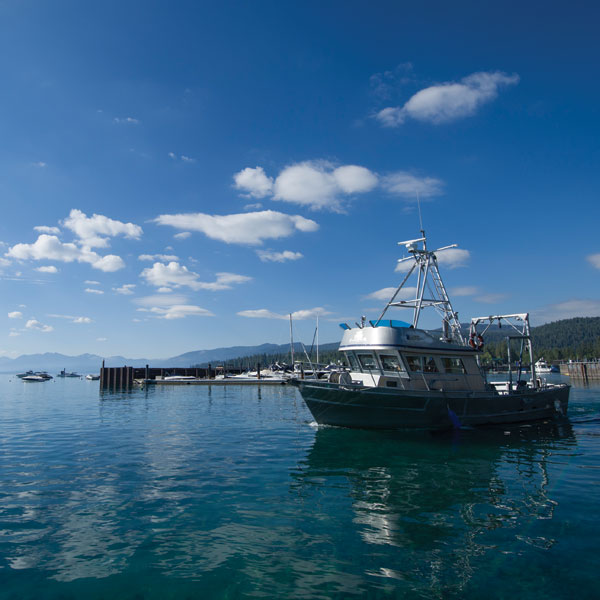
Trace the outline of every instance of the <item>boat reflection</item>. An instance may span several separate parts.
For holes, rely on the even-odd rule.
[[[572,451],[576,441],[569,421],[505,428],[464,431],[442,434],[361,431],[338,428],[320,428],[305,461],[294,474],[294,486],[301,494],[325,497],[346,480],[352,514],[352,525],[371,557],[363,574],[414,582],[413,590],[431,589],[443,581],[446,588],[459,593],[475,573],[477,562],[489,552],[513,553],[515,545],[525,543],[545,549],[552,541],[540,535],[533,521],[552,519],[556,504],[551,492],[551,462]],[[395,552],[384,551],[384,546],[394,546]]]

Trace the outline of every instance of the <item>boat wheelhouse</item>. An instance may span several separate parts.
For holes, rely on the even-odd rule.
[[[349,369],[331,373],[328,380],[293,380],[317,423],[340,426],[391,429],[412,427],[434,429],[496,423],[509,423],[548,418],[566,414],[570,386],[563,384],[551,384],[538,377],[534,365],[528,381],[522,379],[522,369],[508,371],[508,380],[488,382],[479,365],[486,330],[494,323],[507,326],[507,338],[510,364],[510,344],[520,346],[518,365],[522,364],[523,354],[527,352],[533,366],[533,356],[528,313],[472,318],[468,336],[464,337],[461,325],[450,301],[438,269],[437,254],[455,247],[449,246],[432,251],[427,249],[425,234],[421,238],[402,242],[410,255],[400,262],[410,262],[405,277],[376,321],[367,321],[364,316],[355,328],[343,323],[344,334],[339,348],[346,358]],[[428,306],[434,309],[442,316],[441,330],[429,331],[417,327],[421,311]],[[386,314],[390,307],[410,308],[414,314],[412,323],[387,319]],[[413,273],[417,277],[415,298],[407,300],[396,299]]]

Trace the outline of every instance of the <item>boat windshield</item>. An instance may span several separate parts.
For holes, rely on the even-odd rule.
[[[384,371],[401,372],[405,372],[405,370],[397,355],[381,354],[379,356]]]

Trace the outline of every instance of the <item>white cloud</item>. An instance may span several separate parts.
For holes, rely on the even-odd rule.
[[[451,290],[451,296],[461,297],[466,296],[472,296],[479,293],[479,288],[472,286],[464,286],[460,287],[456,287]]]
[[[93,280],[85,280],[84,283],[90,285],[100,285],[100,282]]]
[[[16,331],[10,331],[8,335],[10,336],[8,337],[15,337],[20,336],[20,333]]]
[[[72,209],[68,218],[64,220],[63,225],[74,232],[79,239],[81,244],[87,248],[100,247],[109,247],[109,237],[114,237],[120,235],[130,239],[139,239],[143,232],[141,227],[132,223],[124,223],[120,221],[114,220],[102,215],[94,214],[90,217],[78,209]]]
[[[263,168],[259,166],[253,168],[247,167],[234,175],[234,187],[239,190],[243,191],[248,196],[258,198],[262,198],[272,194],[273,184],[273,179],[267,176]]]
[[[256,309],[254,310],[245,310],[237,313],[239,316],[251,318],[260,318],[285,320],[289,319],[289,314],[279,314],[266,309]],[[291,313],[294,320],[299,320],[315,318],[318,316],[323,316],[331,314],[330,312],[321,307],[317,307],[312,309],[306,309],[295,311]]]
[[[90,318],[81,316],[83,317],[78,317],[74,318],[72,322],[78,324],[88,324],[93,322],[94,321]]]
[[[432,177],[420,177],[405,171],[398,171],[385,176],[382,181],[383,188],[391,194],[414,199],[418,196],[422,198],[426,198],[442,194],[443,190],[443,181]]]
[[[100,342],[104,342],[107,341],[107,338],[103,337],[98,337],[100,338],[96,338],[96,341]]]
[[[191,233],[186,231],[175,234],[172,236],[176,239],[180,239],[180,240],[189,238],[191,235]]]
[[[143,261],[175,261],[179,260],[179,257],[174,255],[156,254],[142,254],[138,256],[138,260]]]
[[[172,306],[178,304],[182,305],[187,303],[187,299],[186,295],[175,294],[171,295],[153,295],[137,298],[133,302],[138,305],[144,307],[163,306],[161,307]]]
[[[210,317],[215,315],[208,310],[195,305],[174,305],[167,307],[154,307],[145,310],[154,314],[159,318],[169,319],[178,319],[190,316],[199,316]]]
[[[318,161],[308,161],[285,167],[274,181],[273,199],[294,203],[314,209],[323,209],[340,210],[340,195],[367,192],[375,188],[378,182],[377,175],[364,167],[353,165],[342,166],[334,169],[329,163]]]
[[[195,163],[196,159],[190,157],[185,155],[181,155],[177,156],[174,152],[169,152],[168,155],[171,159],[176,160],[181,160],[182,162],[191,163]]]
[[[35,319],[31,319],[26,322],[25,327],[26,329],[30,329],[40,331],[46,333],[53,331],[53,327],[43,324]]]
[[[55,266],[49,265],[51,266],[42,266],[35,269],[36,271],[44,273],[49,273],[53,274],[58,272],[58,270]]]
[[[409,118],[435,124],[440,124],[472,115],[482,105],[496,98],[500,87],[518,83],[519,79],[518,75],[509,75],[499,72],[478,72],[463,78],[460,83],[448,82],[432,86],[421,90],[414,95],[401,107],[386,107],[375,115],[381,124],[387,127],[396,127],[402,124]]]
[[[317,223],[298,215],[289,215],[274,211],[268,210],[266,211],[225,215],[211,215],[200,213],[161,215],[155,219],[156,223],[181,229],[199,231],[206,235],[210,238],[228,243],[259,245],[266,239],[276,239],[289,236],[297,231],[306,232],[316,231],[319,227]]]
[[[78,324],[88,324],[94,322],[91,318],[83,316],[77,316],[57,314],[49,314],[46,316],[53,318],[57,318],[69,320],[73,323]]]
[[[364,297],[366,299],[372,299],[384,301],[388,302],[396,291],[397,287],[388,287],[376,291],[369,294]],[[416,297],[417,287],[407,286],[402,288],[396,297],[396,299],[412,299]]]
[[[58,227],[50,226],[36,226],[32,229],[37,232],[42,233],[53,234],[57,235],[60,233],[60,229]]]
[[[39,161],[32,163],[32,166],[39,168],[43,168],[47,167],[47,163],[43,161]]]
[[[450,248],[436,253],[437,260],[438,264],[450,269],[463,267],[470,258],[470,253],[468,250],[456,248]],[[396,272],[408,272],[415,262],[411,259],[398,263],[395,269]]]
[[[104,294],[104,291],[92,288],[86,288],[84,291],[87,293],[100,295]]]
[[[252,203],[244,205],[243,210],[250,211],[255,211],[259,210],[263,208],[263,204],[259,202],[255,203]]]
[[[159,287],[157,290],[157,292],[162,293],[168,293],[172,292],[172,288],[166,287]]]
[[[118,118],[120,117],[115,117],[113,120],[114,123],[121,124],[129,124],[136,125],[140,123],[138,119],[130,117]]]
[[[288,261],[294,261],[303,258],[303,254],[299,252],[295,252],[287,250],[281,252],[277,252],[269,250],[256,250],[257,254],[262,262],[278,262],[282,263]]]
[[[123,295],[131,295],[135,292],[133,290],[136,286],[136,284],[125,284],[121,286],[113,288],[112,289],[115,293]]]
[[[231,289],[232,284],[237,284],[244,283],[252,279],[246,276],[223,272],[217,274],[217,279],[213,282],[205,282],[199,281],[199,275],[176,262],[172,261],[166,265],[162,263],[155,263],[151,268],[147,268],[142,271],[141,277],[145,278],[147,282],[158,287],[172,287],[176,288],[185,286],[197,291],[202,289],[213,291]]]
[[[5,255],[20,260],[54,260],[68,263],[72,262],[89,263],[94,268],[107,272],[112,272],[120,269],[125,266],[121,258],[115,255],[107,255],[103,257],[87,248],[80,248],[72,243],[63,243],[54,235],[41,234],[33,244],[20,243],[12,246]]]
[[[600,269],[600,253],[596,254],[593,254],[586,257],[587,261],[594,267],[598,269]]]
[[[8,312],[8,318],[15,319],[19,319],[23,317],[23,316],[22,312],[18,311]]]

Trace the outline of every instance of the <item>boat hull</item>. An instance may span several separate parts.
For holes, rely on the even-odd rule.
[[[561,384],[535,390],[526,389],[503,395],[492,392],[444,392],[388,390],[384,388],[357,388],[335,384],[294,380],[294,382],[317,423],[345,427],[375,429],[442,429],[491,424],[527,422],[566,415],[570,386]]]

